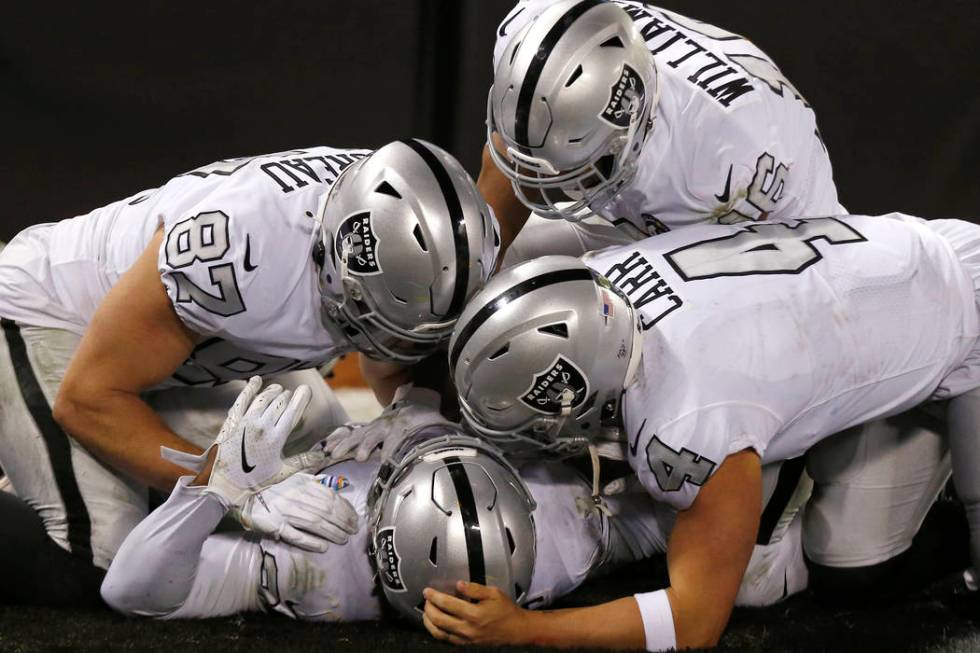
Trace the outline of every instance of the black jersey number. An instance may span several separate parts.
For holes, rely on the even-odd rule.
[[[719,277],[767,274],[797,274],[822,259],[823,254],[812,244],[820,239],[831,245],[866,242],[866,238],[846,223],[835,218],[797,220],[793,223],[759,223],[748,226],[730,235],[689,244],[664,254],[664,258],[685,282]]]
[[[189,266],[198,261],[204,262],[219,261],[227,254],[229,247],[228,216],[220,211],[209,211],[185,220],[173,226],[168,235],[165,247],[167,265],[176,270]],[[196,303],[207,311],[227,317],[246,311],[238,285],[233,263],[217,263],[208,267],[210,280],[214,290],[214,294],[196,285],[181,271],[171,273],[177,285],[176,303]]]

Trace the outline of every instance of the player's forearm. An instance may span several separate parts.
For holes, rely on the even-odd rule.
[[[81,444],[100,459],[114,468],[121,470],[142,483],[167,492],[171,490],[180,476],[187,474],[185,470],[161,458],[160,453],[161,446],[196,454],[202,452],[199,448],[181,438],[169,429],[159,417],[137,394],[118,390],[74,390],[63,387],[55,403],[54,415],[59,424]]]
[[[502,261],[507,250],[527,221],[530,211],[516,196],[509,179],[498,170],[489,153],[489,146],[485,146],[477,188],[493,210],[500,227],[501,244],[498,256],[498,264]]]
[[[528,644],[562,648],[575,648],[644,649],[646,644],[644,625],[635,599],[628,597],[592,607],[529,612]]]
[[[361,354],[360,359],[360,369],[365,382],[371,389],[379,403],[384,406],[388,405],[392,400],[398,387],[413,380],[411,368],[384,361],[376,361]]]
[[[113,609],[126,614],[157,617],[165,617],[184,605],[194,586],[204,545],[226,512],[223,505],[215,496],[204,493],[201,489],[182,483],[175,488],[169,499],[146,518],[130,533],[120,548],[102,585],[102,597]]]

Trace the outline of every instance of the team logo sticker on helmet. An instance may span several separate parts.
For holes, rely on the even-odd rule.
[[[520,399],[525,404],[534,410],[547,414],[557,415],[561,413],[564,405],[574,410],[585,401],[588,393],[588,382],[585,376],[577,366],[562,355],[558,355],[553,363],[546,369],[534,375],[531,385]]]
[[[377,256],[377,251],[379,240],[372,228],[371,221],[371,215],[368,211],[351,215],[340,224],[336,235],[335,246],[338,256],[345,260],[348,270],[353,273],[363,275],[378,274],[382,272]]]
[[[624,128],[629,127],[631,116],[630,109],[643,101],[645,90],[641,76],[629,65],[624,64],[620,79],[610,87],[610,98],[605,107],[599,115],[601,119],[617,127]]]
[[[387,589],[397,592],[402,592],[406,591],[400,572],[400,565],[401,561],[394,544],[395,527],[388,527],[378,531],[375,542],[376,558],[379,573],[382,582]]]

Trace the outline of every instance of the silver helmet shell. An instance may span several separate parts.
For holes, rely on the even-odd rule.
[[[338,325],[359,351],[373,358],[411,364],[428,356],[449,338],[454,324],[468,299],[484,285],[495,266],[499,237],[495,218],[462,165],[444,150],[424,141],[413,139],[390,143],[348,167],[332,186],[321,205],[318,216],[321,223],[320,278],[325,320]]]
[[[387,602],[408,618],[421,623],[425,586],[456,595],[455,585],[460,579],[498,587],[519,604],[525,597],[534,571],[535,549],[534,500],[513,466],[489,443],[464,435],[453,426],[439,425],[421,429],[384,462],[368,499],[371,513],[371,552]]]
[[[605,206],[635,174],[637,157],[652,127],[660,87],[653,58],[629,15],[615,4],[598,0],[565,0],[552,5],[512,37],[499,60],[488,101],[487,117],[489,150],[498,168],[511,180],[516,195],[524,204],[543,217],[578,220]],[[493,145],[495,132],[503,149]]]
[[[565,256],[546,256],[520,264],[499,274],[466,306],[450,344],[450,366],[459,395],[461,410],[468,425],[478,433],[513,453],[530,448],[546,449],[557,454],[576,453],[599,437],[604,429],[619,427],[619,402],[624,389],[632,383],[640,362],[642,338],[638,316],[627,296],[578,259]]]

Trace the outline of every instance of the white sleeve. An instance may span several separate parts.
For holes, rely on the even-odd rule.
[[[102,597],[110,607],[125,614],[161,618],[218,616],[258,608],[257,575],[251,572],[249,561],[256,556],[256,545],[237,535],[212,536],[214,530],[225,514],[225,509],[214,496],[203,492],[203,488],[187,487],[190,477],[182,477],[167,501],[140,523],[124,541],[111,565],[101,588]]]
[[[241,284],[246,247],[252,243],[246,241],[248,228],[242,223],[250,220],[246,210],[223,191],[213,193],[190,209],[174,216],[167,216],[163,223],[164,236],[158,257],[158,269],[164,286],[178,316],[187,327],[201,335],[211,335],[223,332],[232,318],[246,311]]]
[[[665,503],[677,510],[685,510],[691,506],[701,488],[728,455],[746,449],[753,449],[762,457],[768,443],[780,428],[780,422],[770,411],[751,403],[727,402],[708,406],[683,416],[658,428],[645,428],[636,435],[635,445],[631,445],[629,459],[642,484],[654,499]]]

